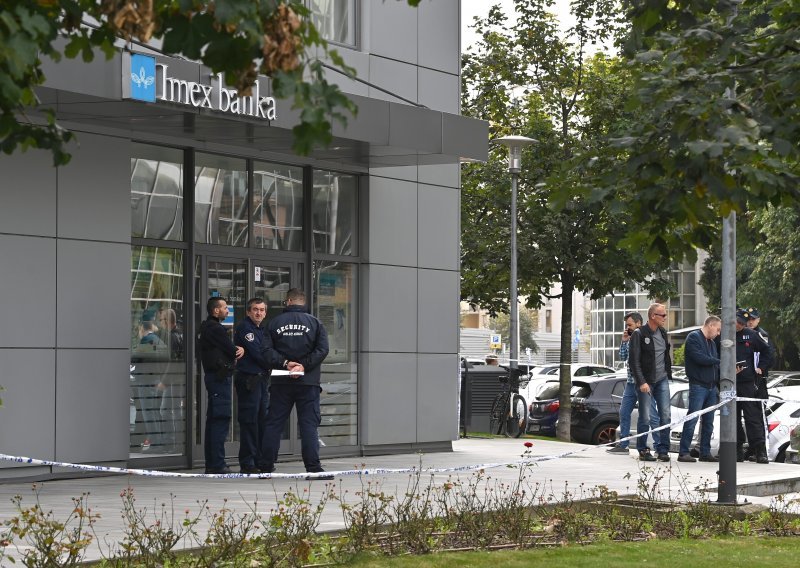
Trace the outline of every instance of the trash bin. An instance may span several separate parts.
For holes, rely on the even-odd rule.
[[[499,377],[508,377],[508,370],[502,367],[483,365],[471,367],[462,368],[461,424],[462,428],[462,433],[473,432],[489,433],[489,418],[492,402],[502,387]]]

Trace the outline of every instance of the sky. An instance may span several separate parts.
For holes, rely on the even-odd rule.
[[[499,4],[502,8],[504,13],[509,17],[509,24],[515,20],[514,15],[513,0],[461,0],[461,52],[465,52],[467,47],[477,41],[477,36],[471,28],[467,27],[472,25],[474,16],[486,16],[491,6]],[[553,9],[562,24],[562,28],[567,26],[571,21],[571,16],[569,12],[569,0],[556,0],[553,6]]]

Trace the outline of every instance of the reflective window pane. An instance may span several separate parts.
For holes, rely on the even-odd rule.
[[[133,246],[131,258],[131,313],[130,406],[130,456],[135,457],[157,454],[184,454],[186,442],[186,369],[184,325],[185,317],[184,305],[183,252],[175,249],[153,247]]]
[[[141,144],[133,144],[131,162],[131,217],[132,237],[172,240],[183,240],[183,152],[177,149]]]
[[[313,178],[312,228],[315,252],[331,254],[348,255],[358,254],[355,247],[355,233],[357,218],[356,200],[357,184],[357,176],[328,171],[315,170]]]
[[[320,440],[327,446],[357,445],[358,394],[357,390],[356,309],[355,269],[357,265],[338,262],[316,262],[313,267],[314,277],[313,312],[322,322],[328,334],[329,342],[329,353],[322,366],[321,421],[319,432]]]
[[[355,0],[309,0],[309,6],[311,13],[311,20],[318,29],[323,38],[330,41],[351,46],[356,45],[355,24],[355,14],[356,4]]]
[[[248,246],[248,194],[246,164],[244,160],[198,153],[196,157],[195,172],[195,241],[199,243],[218,244],[234,246]]]
[[[274,250],[303,251],[303,172],[301,168],[259,162],[255,162],[253,176],[254,194],[253,226],[255,247]]]

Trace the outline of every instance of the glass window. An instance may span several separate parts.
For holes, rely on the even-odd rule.
[[[355,46],[356,42],[355,16],[356,4],[355,0],[309,0],[308,4],[311,12],[311,20],[318,29],[323,38],[330,41],[346,45]]]
[[[303,251],[303,172],[301,168],[259,162],[255,162],[253,175],[254,193],[253,227],[255,247],[274,250]]]
[[[184,454],[186,439],[186,370],[184,324],[185,319],[184,299],[183,252],[175,249],[134,246],[131,254],[130,415],[130,439],[129,450],[131,457],[141,457],[154,454]]]
[[[334,172],[315,170],[313,176],[312,226],[315,252],[328,254],[349,255],[357,254],[355,243],[357,216],[356,204],[357,176]]]
[[[313,264],[313,312],[322,322],[327,332],[329,341],[329,353],[322,366],[321,421],[319,432],[320,439],[326,446],[357,445],[357,407],[358,395],[357,388],[356,313],[355,264],[319,261]]]
[[[177,149],[139,144],[133,144],[131,162],[131,221],[132,237],[172,240],[183,240],[183,152]]]
[[[248,194],[246,164],[244,160],[198,153],[196,157],[195,172],[195,241],[199,243],[218,244],[237,246],[248,246]]]

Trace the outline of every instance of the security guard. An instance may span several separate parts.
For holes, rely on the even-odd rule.
[[[274,459],[278,453],[281,433],[293,407],[297,408],[302,457],[307,472],[316,473],[323,472],[319,457],[320,391],[321,364],[328,354],[328,337],[322,323],[316,318],[306,312],[304,291],[294,288],[287,292],[285,312],[270,320],[264,343],[264,356],[273,369],[285,369],[294,374],[272,376],[270,390],[270,404],[261,456],[268,461],[266,471],[274,471]],[[315,477],[317,479],[333,479],[328,475]]]
[[[740,309],[737,313],[736,330],[736,355],[737,365],[736,386],[737,396],[752,398],[758,398],[757,380],[773,364],[770,349],[757,333],[747,327],[747,317],[744,310]],[[737,461],[742,462],[745,458],[743,448],[744,432],[741,426],[742,415],[749,445],[755,452],[757,463],[764,464],[769,462],[766,450],[764,421],[761,402],[737,402]]]
[[[240,427],[240,445],[239,456],[240,472],[250,474],[258,474],[267,463],[260,456],[260,449],[264,434],[269,402],[268,385],[270,370],[262,352],[264,333],[262,325],[267,313],[267,308],[263,298],[253,298],[247,301],[246,318],[235,327],[234,343],[244,349],[244,355],[237,364],[234,376],[234,385],[237,395],[238,422]]]
[[[209,474],[224,474],[232,472],[225,463],[225,444],[230,424],[232,405],[232,375],[235,363],[244,353],[244,349],[234,345],[222,323],[228,317],[228,307],[224,298],[217,296],[209,299],[207,303],[208,318],[202,322],[197,335],[198,348],[204,372],[204,380],[208,397],[204,440],[205,472]]]

